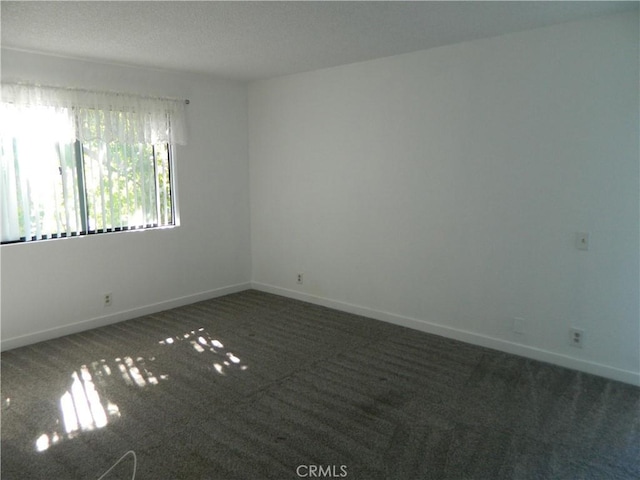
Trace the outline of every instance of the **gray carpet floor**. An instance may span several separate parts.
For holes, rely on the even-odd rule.
[[[640,388],[293,300],[251,290],[2,353],[1,479],[97,479],[129,449],[137,454],[137,480],[346,478],[351,479],[640,479]],[[134,461],[129,455],[104,480],[130,479]]]

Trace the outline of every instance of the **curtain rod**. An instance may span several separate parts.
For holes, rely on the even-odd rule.
[[[17,82],[9,82],[1,84],[9,86],[11,85],[29,87],[36,87],[71,91],[87,93],[107,94],[124,95],[129,95],[147,99],[181,101],[186,105],[190,104],[190,99],[184,99],[169,97],[154,96],[128,92],[94,90],[82,88],[68,87],[59,86]]]

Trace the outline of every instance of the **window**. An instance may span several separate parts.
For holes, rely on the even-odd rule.
[[[0,127],[0,193],[3,243],[38,240],[171,225],[175,224],[175,204],[172,186],[172,144],[184,142],[184,125],[179,102],[113,94],[96,94],[66,90],[29,87],[26,102],[23,86],[15,86],[6,96],[3,84],[2,118]],[[34,90],[38,93],[37,101],[31,100]]]

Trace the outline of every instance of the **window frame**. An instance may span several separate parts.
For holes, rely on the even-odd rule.
[[[76,165],[76,175],[79,200],[80,215],[82,227],[80,232],[72,232],[70,236],[66,232],[43,235],[39,238],[33,235],[29,238],[23,236],[18,239],[0,242],[0,246],[20,244],[28,244],[36,242],[73,238],[89,237],[97,235],[126,232],[137,232],[172,228],[180,226],[178,210],[175,152],[175,145],[168,143],[161,143],[167,147],[167,164],[169,181],[168,181],[170,196],[170,213],[172,222],[164,225],[159,224],[160,217],[159,182],[157,170],[156,144],[148,144],[152,147],[154,162],[153,161],[155,194],[158,223],[141,226],[132,225],[119,227],[90,229],[90,215],[85,172],[84,146],[82,141],[75,139],[73,147]]]

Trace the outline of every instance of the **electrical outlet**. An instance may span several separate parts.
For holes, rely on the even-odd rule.
[[[112,299],[113,295],[112,293],[108,293],[104,294],[104,306],[110,306],[112,303],[113,297]]]
[[[297,284],[303,284],[303,273],[298,273],[297,276]]]
[[[580,232],[576,234],[576,248],[580,250],[588,250],[589,248],[589,233],[584,232]]]
[[[514,318],[513,319],[513,332],[517,334],[524,334],[525,332],[525,322],[524,318],[516,317]]]
[[[569,329],[569,343],[573,346],[579,348],[583,348],[584,336],[584,330],[573,327]]]

